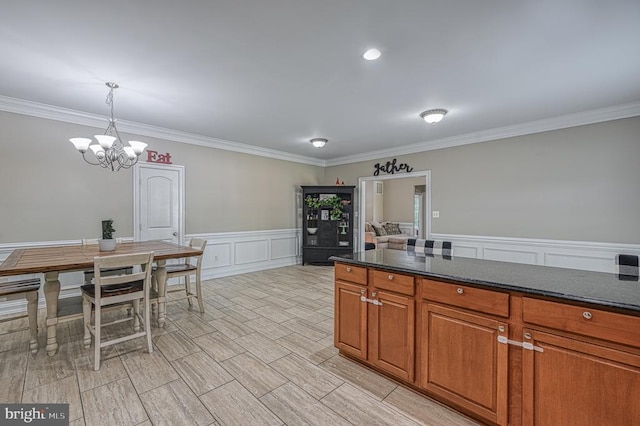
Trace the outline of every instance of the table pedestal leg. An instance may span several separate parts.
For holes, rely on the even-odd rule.
[[[44,291],[45,295],[47,314],[46,324],[47,330],[47,339],[46,350],[48,355],[52,356],[56,353],[58,348],[57,337],[57,322],[58,324],[57,313],[58,298],[60,291],[60,282],[58,278],[58,272],[46,272],[45,277]]]
[[[33,354],[36,354],[38,351],[38,341],[37,334],[38,328],[37,321],[38,299],[38,291],[33,291],[26,294],[28,314],[30,333],[30,349]]]
[[[158,289],[158,324],[160,328],[164,327],[166,316],[166,283],[167,279],[166,264],[166,260],[158,260],[157,263],[157,268],[155,272]]]

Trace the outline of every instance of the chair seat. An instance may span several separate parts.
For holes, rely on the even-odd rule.
[[[188,264],[169,264],[171,265],[166,265],[166,270],[167,274],[175,273],[180,272],[194,271],[194,273],[197,269],[197,266],[192,265]],[[153,269],[154,273],[157,269],[157,267],[154,267]]]
[[[6,296],[14,294],[24,293],[32,291],[37,291],[40,286],[40,279],[38,278],[36,279],[29,279],[18,281],[4,283],[0,284],[0,296]]]
[[[123,284],[115,284],[107,286],[102,286],[102,294],[109,297],[124,294],[136,292],[143,291],[143,279],[138,281],[125,283]],[[83,285],[80,287],[82,292],[93,298],[95,297],[95,287],[94,283],[89,285]]]

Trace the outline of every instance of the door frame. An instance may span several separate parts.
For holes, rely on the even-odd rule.
[[[381,176],[358,177],[359,200],[358,213],[358,234],[356,251],[364,251],[365,235],[364,229],[365,227],[366,182],[373,181],[397,179],[407,178],[424,177],[426,186],[426,190],[425,194],[426,200],[426,207],[424,210],[424,220],[423,224],[425,233],[425,239],[429,239],[431,234],[431,175],[430,170],[406,173],[399,175],[393,174]]]
[[[184,244],[185,236],[185,177],[185,167],[181,165],[169,165],[143,162],[135,164],[133,168],[133,219],[134,241],[140,241],[141,227],[141,223],[140,214],[141,210],[140,206],[141,200],[140,185],[141,187],[141,169],[170,170],[177,171],[179,180],[178,185],[178,199],[180,219],[178,224],[179,228],[179,244]]]

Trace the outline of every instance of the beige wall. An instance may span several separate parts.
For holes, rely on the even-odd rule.
[[[422,176],[421,178],[413,178],[391,179],[384,181],[384,204],[385,220],[395,222],[413,223],[414,217],[414,203],[415,185],[425,185],[425,180]]]
[[[440,219],[432,219],[432,232],[472,235],[625,243],[637,244],[640,239],[640,117],[630,118],[536,134],[400,156],[397,161],[408,163],[416,171],[431,170],[432,208],[440,211]],[[372,176],[377,160],[326,168],[326,176],[341,176],[347,184],[357,184],[359,177]],[[379,158],[383,162],[392,158]]]
[[[132,186],[132,170],[125,170],[114,173],[85,163],[69,141],[69,137],[91,135],[105,131],[100,129],[9,113],[0,112],[0,126],[2,137],[0,141],[0,243],[77,239],[100,236],[100,220],[113,217],[116,236],[133,237]],[[319,184],[324,178],[324,168],[140,136],[154,151],[171,152],[174,165],[185,165],[186,183],[186,233],[195,233],[258,230],[289,229],[297,227],[295,207],[295,193],[298,186]],[[123,134],[123,138],[127,139],[131,136]]]

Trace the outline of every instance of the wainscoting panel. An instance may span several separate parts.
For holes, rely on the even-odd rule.
[[[453,252],[454,256],[549,266],[612,273],[617,273],[616,260],[616,254],[629,254],[640,255],[640,244],[624,244],[574,241],[479,236],[452,234],[432,234],[430,239],[450,241],[453,243]]]
[[[259,239],[261,240],[240,241],[234,244],[234,256],[236,264],[240,265],[265,261],[269,259],[269,245],[267,240]]]

